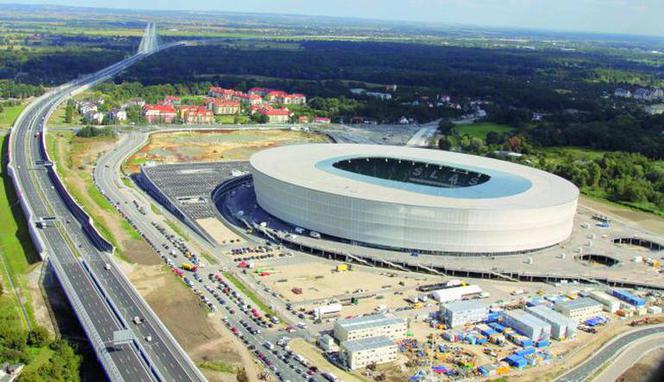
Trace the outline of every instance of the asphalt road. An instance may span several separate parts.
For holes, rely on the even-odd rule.
[[[95,166],[93,173],[96,184],[102,193],[153,246],[164,261],[170,260],[176,266],[188,261],[180,251],[164,250],[165,245],[172,247],[174,242],[165,235],[179,236],[165,223],[164,216],[153,213],[150,207],[151,201],[142,192],[126,186],[122,181],[121,165],[134,151],[145,143],[148,137],[146,132],[132,132],[127,134],[122,134],[115,148],[101,156]],[[239,302],[251,302],[249,298],[235,288],[239,299],[232,299],[225,295],[219,297],[224,301],[223,305],[209,290],[218,290],[219,283],[208,278],[208,273],[213,273],[220,268],[233,269],[237,265],[225,255],[214,256],[222,264],[214,267],[208,266],[199,270],[202,280],[197,282],[189,272],[185,275],[191,283],[193,288],[213,304],[220,320],[224,318],[228,321],[227,328],[238,328],[243,344],[255,353],[261,351],[272,366],[265,368],[274,374],[278,373],[280,381],[326,381],[319,373],[313,376],[303,375],[306,368],[293,358],[284,359],[285,349],[279,349],[275,352],[268,351],[263,345],[268,341],[275,344],[284,336],[312,339],[311,333],[300,329],[293,333],[260,327],[252,320],[250,312],[243,312]],[[259,295],[265,294],[250,278],[237,274],[236,276]],[[197,243],[211,253],[218,253],[220,248],[213,247],[202,238]],[[260,329],[261,333],[252,335],[240,321],[248,322],[250,327]],[[283,306],[273,306],[282,318],[289,315]],[[263,295],[263,301],[275,301],[274,297]],[[291,315],[290,322],[296,322],[297,318]]]
[[[557,378],[556,382],[581,382],[586,380],[595,375],[596,371],[608,362],[616,362],[621,358],[616,356],[623,350],[630,345],[646,337],[657,334],[661,335],[664,331],[664,324],[649,326],[636,329],[623,334],[613,339],[598,350],[589,358],[577,367]]]
[[[68,296],[97,352],[108,375],[112,380],[143,381],[158,380],[181,381],[204,380],[202,375],[152,311],[115,266],[109,254],[97,250],[64,202],[47,173],[39,147],[46,120],[57,105],[70,97],[72,93],[109,78],[143,58],[146,54],[138,54],[96,73],[60,87],[39,98],[25,109],[13,129],[10,150],[11,164],[14,168],[19,185],[19,195],[31,208],[36,217],[54,217],[54,221],[40,231],[47,253]],[[113,332],[128,328],[137,340],[124,345],[113,345]],[[141,317],[145,323],[138,325],[130,323],[135,316]]]

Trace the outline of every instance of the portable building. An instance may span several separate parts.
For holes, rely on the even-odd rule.
[[[526,308],[529,313],[551,325],[551,337],[558,340],[566,338],[572,338],[576,336],[577,330],[577,323],[573,320],[556,311],[544,306],[534,306]]]
[[[514,310],[510,311],[504,311],[502,314],[504,324],[512,328],[516,331],[532,340],[548,339],[551,334],[551,325],[527,312],[522,310]]]
[[[456,327],[464,325],[468,323],[475,323],[485,321],[488,315],[488,306],[479,301],[473,300],[446,303],[440,305],[440,317],[448,327]]]
[[[611,294],[617,298],[630,304],[637,307],[641,307],[645,305],[645,299],[638,297],[627,291],[618,289],[611,290]]]

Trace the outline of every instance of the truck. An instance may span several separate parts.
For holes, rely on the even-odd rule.
[[[183,263],[181,266],[182,269],[185,270],[193,272],[195,272],[198,270],[198,266],[190,263]]]
[[[143,323],[144,322],[142,318],[138,316],[134,316],[132,320],[134,324],[139,325]]]

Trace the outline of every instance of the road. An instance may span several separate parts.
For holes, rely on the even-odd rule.
[[[127,187],[122,181],[121,164],[148,140],[148,133],[136,131],[121,135],[115,147],[99,158],[93,171],[95,182],[100,191],[155,249],[155,256],[161,256],[165,263],[169,261],[176,266],[189,261],[180,251],[170,250],[180,238],[178,234],[169,228],[165,216],[153,213],[150,206],[153,202],[140,191],[132,187]],[[300,328],[293,333],[258,326],[248,309],[242,309],[242,301],[250,304],[250,299],[238,290],[232,287],[239,298],[234,299],[229,296],[220,296],[218,282],[209,278],[208,274],[213,273],[218,269],[232,270],[237,266],[229,257],[218,252],[233,246],[212,247],[207,241],[200,239],[197,244],[210,253],[219,254],[214,258],[221,263],[217,266],[207,266],[198,271],[203,279],[197,281],[190,272],[185,275],[191,284],[191,288],[213,305],[215,310],[228,328],[236,328],[241,335],[240,340],[255,354],[260,350],[271,366],[267,369],[276,374],[278,372],[278,378],[283,381],[325,381],[319,373],[312,377],[303,375],[305,368],[293,358],[283,359],[286,350],[279,350],[275,353],[266,350],[264,345],[266,341],[276,344],[280,338],[287,336],[291,338],[299,337],[312,340],[313,334]],[[287,311],[284,306],[274,302],[275,298],[269,295],[250,277],[237,272],[236,277],[262,297],[262,301],[269,301],[280,317],[286,317],[292,324],[298,320]],[[258,334],[250,334],[249,327],[263,330]],[[248,327],[242,325],[242,321],[248,323]],[[183,230],[189,229],[181,224]]]
[[[425,125],[416,132],[410,139],[406,144],[406,146],[417,147],[431,147],[430,141],[434,137],[438,130],[438,121],[434,121]]]
[[[111,380],[142,381],[159,380],[188,381],[205,379],[153,312],[115,265],[110,254],[97,249],[66,204],[47,172],[49,164],[40,147],[46,127],[45,123],[55,107],[77,92],[109,78],[149,55],[144,53],[139,53],[98,72],[59,87],[34,101],[21,114],[12,130],[10,141],[10,160],[18,196],[34,216],[30,222],[33,232],[36,218],[53,218],[36,234],[44,243],[44,254],[49,259],[105,370]],[[128,331],[130,338],[122,344],[114,341],[114,333],[123,329]],[[130,323],[135,316],[141,317],[145,323],[138,325]],[[161,48],[168,48],[176,44],[170,44]],[[153,48],[154,53],[160,48]]]
[[[596,371],[609,362],[614,363],[622,359],[616,356],[629,346],[653,335],[657,336],[660,342],[664,339],[664,324],[659,324],[640,328],[624,333],[610,341],[597,351],[589,358],[581,364],[556,379],[557,382],[582,382],[595,375]]]
[[[612,361],[610,365],[600,372],[597,376],[593,377],[593,381],[616,381],[620,376],[648,353],[659,348],[664,348],[664,333],[660,333],[642,338],[642,339],[633,343],[615,358]]]

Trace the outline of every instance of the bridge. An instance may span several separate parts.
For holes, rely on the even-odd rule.
[[[10,131],[8,172],[16,189],[20,204],[28,222],[31,239],[42,259],[50,265],[61,284],[70,303],[93,347],[100,362],[111,381],[204,381],[204,377],[160,320],[115,264],[113,258],[114,247],[98,232],[91,219],[66,190],[57,173],[57,163],[50,162],[45,143],[46,123],[56,107],[74,95],[110,78],[151,54],[184,43],[159,44],[155,24],[149,24],[136,54],[97,72],[57,87],[37,99],[25,108]]]

